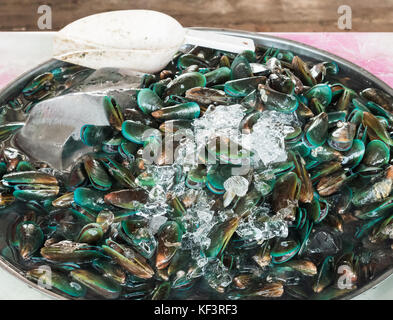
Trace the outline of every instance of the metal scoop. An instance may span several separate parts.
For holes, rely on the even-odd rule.
[[[233,52],[238,52],[255,49],[253,41],[249,39],[222,35],[209,32],[186,30],[174,19],[164,14],[158,12],[145,10],[126,10],[102,13],[94,15],[75,21],[58,32],[54,39],[54,57],[60,60],[96,69],[98,74],[103,70],[131,70],[146,73],[155,73],[165,67],[183,44],[193,44]],[[68,168],[73,161],[92,149],[84,146],[79,137],[81,128],[84,124],[103,125],[108,124],[102,102],[105,93],[96,92],[95,88],[90,89],[90,93],[77,93],[46,100],[35,105],[31,111],[25,125],[15,136],[16,145],[29,156],[34,159],[46,162],[60,170]],[[134,74],[136,80],[139,74]]]

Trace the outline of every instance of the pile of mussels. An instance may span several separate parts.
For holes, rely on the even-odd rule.
[[[73,298],[142,299],[249,299],[274,298],[297,299],[335,299],[361,287],[390,267],[393,260],[393,195],[393,169],[390,152],[393,142],[393,98],[379,89],[368,88],[358,93],[342,83],[330,81],[339,71],[336,62],[309,63],[289,51],[258,46],[255,52],[247,51],[237,55],[200,47],[189,47],[178,53],[167,67],[158,74],[142,76],[140,86],[130,100],[133,107],[124,108],[111,96],[105,96],[103,104],[110,126],[85,125],[80,132],[81,141],[96,150],[78,159],[70,170],[58,171],[47,164],[30,159],[12,144],[12,138],[24,122],[4,122],[0,125],[1,153],[0,217],[15,207],[19,217],[7,227],[7,246],[1,249],[2,256],[20,269],[27,278],[56,292]],[[22,90],[19,96],[2,107],[2,117],[9,110],[18,110],[27,115],[37,102],[66,92],[76,75],[92,72],[81,67],[65,65],[38,76]],[[266,161],[250,146],[242,146],[237,136],[223,136],[214,125],[214,121],[234,126],[241,136],[253,135],[269,119],[290,119],[285,130],[277,129],[285,157],[275,161]],[[213,118],[210,136],[198,132],[198,122],[209,116]],[[168,144],[178,149],[178,156],[168,155],[168,148],[158,148]],[[194,148],[191,140],[202,136],[206,141]],[[239,121],[233,122],[231,110],[238,110]],[[155,154],[153,161],[147,160],[146,155]],[[185,161],[189,155],[197,155],[189,162]],[[218,118],[216,110],[223,110]]]

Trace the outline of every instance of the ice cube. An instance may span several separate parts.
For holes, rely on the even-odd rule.
[[[151,232],[153,235],[157,233],[160,228],[168,219],[168,218],[162,215],[154,215],[151,219],[149,224],[149,228]]]
[[[249,182],[245,177],[241,176],[233,176],[229,178],[224,182],[224,187],[226,191],[231,192],[232,192],[238,196],[241,197],[245,196],[248,190],[249,184]]]

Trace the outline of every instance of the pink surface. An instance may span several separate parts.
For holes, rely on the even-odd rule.
[[[392,87],[393,87],[393,33],[346,33],[272,33],[271,35],[280,37],[300,42],[328,51],[352,62],[362,67],[375,75]],[[39,63],[48,59],[42,54],[49,54],[49,46],[47,38],[39,33],[31,33],[23,36],[23,41],[15,41],[17,37],[13,36],[12,40],[18,43],[23,42],[24,48],[15,52],[10,51],[16,50],[15,45],[7,46],[7,40],[0,43],[0,88],[6,85],[22,73],[30,69]],[[35,52],[34,60],[30,55],[26,56],[26,52]],[[0,42],[2,39],[2,33],[0,33]]]

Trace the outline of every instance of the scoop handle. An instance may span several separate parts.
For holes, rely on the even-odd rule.
[[[207,32],[198,30],[190,29],[185,29],[185,37],[184,44],[190,44],[199,46],[212,48],[218,50],[226,51],[235,53],[239,53],[243,51],[248,50],[255,51],[255,45],[252,39],[245,38],[241,37],[236,37],[222,34],[215,32]]]

